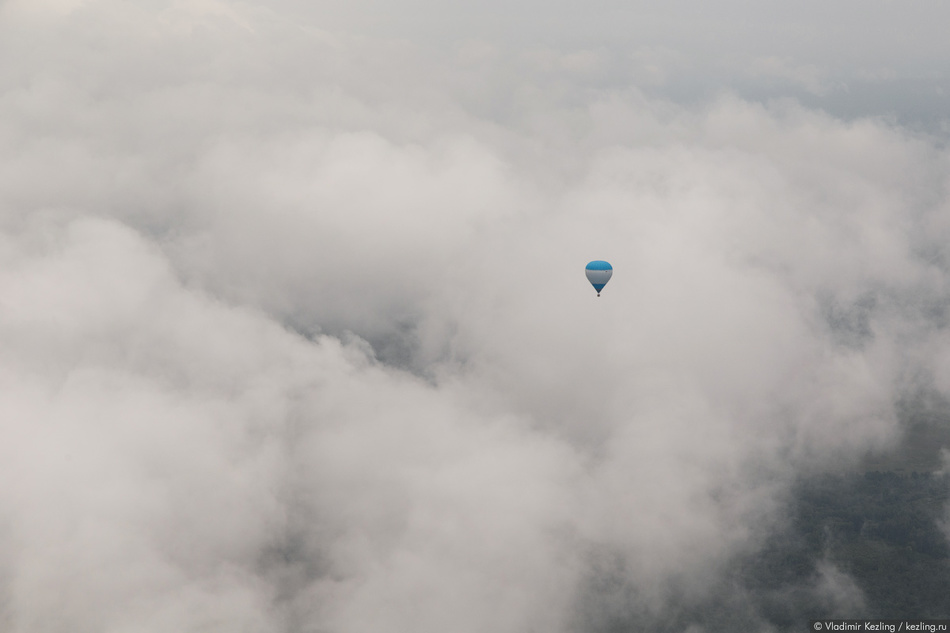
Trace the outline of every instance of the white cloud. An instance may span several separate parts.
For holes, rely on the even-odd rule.
[[[469,30],[447,60],[431,58],[432,46],[333,27],[334,14],[227,2],[134,6],[102,0],[40,22],[4,12],[0,82],[0,346],[0,434],[0,585],[11,630],[177,630],[480,631],[569,630],[599,554],[614,558],[645,609],[660,609],[674,583],[702,596],[729,557],[753,547],[768,526],[788,477],[888,445],[899,434],[892,402],[925,378],[946,389],[945,339],[938,308],[946,303],[946,152],[877,120],[842,121],[784,100],[759,105],[729,94],[688,106],[604,79],[618,68],[609,48],[558,42],[517,47]],[[685,60],[675,47],[639,45],[654,84],[666,82],[663,60]],[[610,259],[616,275],[599,300],[585,283],[583,263]],[[782,56],[770,72],[793,76],[808,63]],[[837,571],[824,570],[827,582],[845,587]]]

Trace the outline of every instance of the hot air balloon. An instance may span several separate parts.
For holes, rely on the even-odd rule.
[[[597,296],[600,297],[600,292],[610,279],[612,275],[612,266],[608,262],[600,260],[595,260],[587,264],[586,269],[586,276],[597,292]]]

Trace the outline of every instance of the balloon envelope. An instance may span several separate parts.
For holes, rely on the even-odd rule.
[[[586,274],[587,278],[593,286],[599,295],[600,292],[610,279],[612,275],[612,267],[608,262],[600,260],[595,260],[587,264],[586,269]]]

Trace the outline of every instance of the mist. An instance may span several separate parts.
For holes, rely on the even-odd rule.
[[[0,623],[9,631],[483,632],[653,630],[709,631],[694,611],[711,602],[729,605],[762,631],[774,630],[745,589],[731,581],[733,566],[783,530],[795,481],[896,447],[905,432],[897,404],[950,389],[948,163],[939,95],[896,108],[888,98],[835,109],[840,77],[859,83],[884,66],[885,92],[929,69],[933,87],[946,83],[941,8],[875,3],[842,38],[818,16],[797,22],[780,10],[724,3],[717,15],[678,5],[690,18],[604,1],[591,13],[566,4],[493,6],[358,3],[346,10],[317,3],[6,1],[0,9]],[[849,576],[825,560],[806,594],[849,616],[867,603]],[[608,259],[616,272],[599,299],[583,278],[584,263]],[[902,26],[921,34],[877,50],[873,34]]]

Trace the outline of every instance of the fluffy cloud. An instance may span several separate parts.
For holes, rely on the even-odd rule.
[[[786,100],[759,104],[728,94],[691,106],[619,85],[616,57],[605,47],[530,44],[520,51],[469,32],[444,60],[431,58],[431,45],[362,34],[343,16],[274,4],[178,3],[139,6],[92,0],[84,3],[4,4],[0,12],[0,174],[0,399],[0,565],[3,617],[11,630],[500,631],[595,629],[609,620],[708,597],[728,560],[754,547],[777,519],[786,484],[800,472],[850,460],[898,439],[894,400],[919,389],[947,389],[947,155],[936,142],[875,120],[844,121]],[[599,300],[581,275],[584,262],[601,257],[614,263],[615,277]],[[860,601],[848,578],[828,567],[821,582],[839,588],[841,609]],[[621,600],[591,595],[607,578]]]
[[[438,390],[411,376],[375,364],[358,345],[344,346],[331,337],[308,341],[250,310],[234,308],[180,285],[159,253],[136,234],[111,222],[84,219],[42,234],[43,244],[11,261],[4,277],[3,458],[7,617],[14,628],[25,630],[191,629],[205,627],[277,630],[289,618],[308,616],[306,629],[324,622],[350,630],[376,630],[379,626],[445,628],[462,616],[470,630],[523,630],[525,619],[545,612],[545,605],[561,603],[572,579],[569,572],[555,572],[557,560],[572,564],[558,533],[568,521],[573,479],[579,471],[570,447],[530,431],[516,417],[479,414],[460,404],[452,389]],[[515,590],[492,581],[504,576]]]

